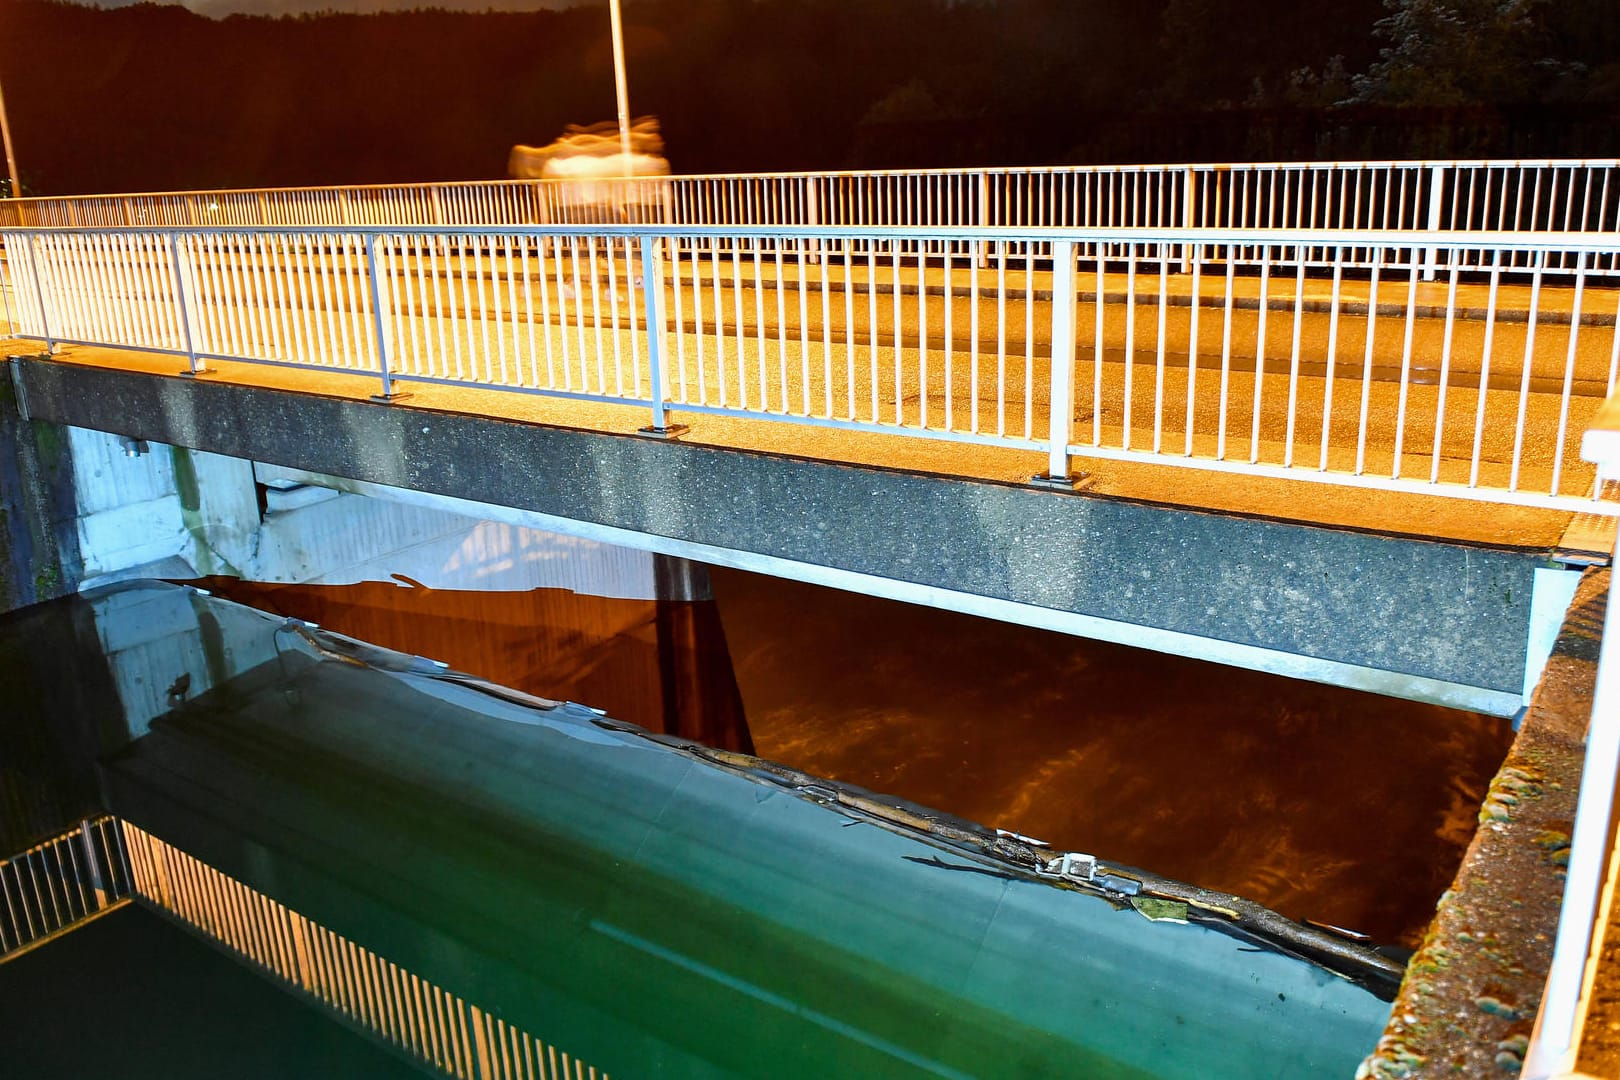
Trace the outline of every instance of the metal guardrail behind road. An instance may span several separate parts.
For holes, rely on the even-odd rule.
[[[531,180],[211,191],[0,200],[0,227],[185,227],[518,226],[575,224],[659,224],[683,228],[789,226],[963,228],[1303,229],[1554,233],[1611,231],[1620,228],[1620,159],[1552,160],[1393,161],[999,168],[677,176],[616,181]],[[1620,264],[1612,252],[1584,267],[1588,274],[1620,273]],[[1545,271],[1574,271],[1571,263],[1552,262]],[[1349,265],[1370,266],[1370,249]],[[1434,250],[1419,253],[1432,273]]]
[[[384,396],[409,380],[644,406],[659,430],[672,409],[1029,449],[1045,455],[1048,476],[1067,477],[1074,453],[1545,507],[1610,511],[1576,449],[1581,433],[1620,375],[1616,292],[1588,288],[1595,266],[1615,256],[1614,236],[1336,231],[1125,229],[703,229],[575,226],[515,229],[1,230],[11,314],[25,338],[182,355],[194,371],[222,359],[362,374],[379,379]],[[1327,282],[1306,274],[1314,253],[1371,252],[1366,275],[1337,258]],[[1417,253],[1433,250],[1446,271],[1426,282]],[[1551,265],[1572,267],[1568,281],[1551,283]],[[1237,274],[1235,252],[1255,264],[1255,274]],[[1532,268],[1511,281],[1507,266]]]

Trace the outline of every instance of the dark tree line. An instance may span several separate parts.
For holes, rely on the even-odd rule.
[[[1619,155],[1620,27],[1603,0],[1227,0],[626,0],[631,107],[661,117],[673,167],[682,172],[988,164],[1511,154]],[[606,13],[599,8],[473,15],[428,10],[391,14],[209,20],[177,7],[146,4],[110,10],[36,0],[0,0],[0,67],[26,187],[45,193],[498,178],[513,142],[546,143],[567,124],[612,118],[614,105]]]

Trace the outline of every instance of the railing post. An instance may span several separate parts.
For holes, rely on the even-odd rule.
[[[1039,486],[1073,490],[1085,478],[1085,474],[1070,475],[1069,447],[1073,439],[1075,382],[1074,378],[1076,282],[1075,265],[1075,241],[1055,239],[1052,243],[1051,322],[1049,425],[1049,459],[1047,471],[1032,478],[1031,482]]]
[[[675,224],[674,181],[668,177],[660,178],[659,184],[662,219],[660,223],[667,226]],[[667,258],[677,266],[679,257],[678,238],[672,235],[666,239]]]
[[[381,293],[375,246],[376,236],[367,232],[364,236],[369,293],[372,310],[374,332],[382,385],[382,394],[372,396],[373,400],[388,402],[398,400],[406,395],[394,392],[390,364],[390,349],[381,304]]]
[[[95,910],[99,911],[107,905],[109,897],[107,885],[92,837],[92,822],[87,819],[81,819],[78,838],[86,864],[89,884],[95,896],[96,902]]]
[[[1197,227],[1197,172],[1190,167],[1183,170],[1183,182],[1184,186],[1181,227],[1189,229]],[[1181,272],[1185,273],[1191,270],[1191,252],[1188,245],[1182,244]]]
[[[319,994],[315,979],[315,969],[311,961],[313,951],[308,940],[306,920],[296,912],[287,911],[288,937],[291,941],[293,965],[298,977],[298,983],[306,993]]]
[[[153,883],[156,895],[148,898],[156,901],[160,907],[174,912],[176,900],[165,853],[168,846],[143,832],[142,839],[151,866]]]
[[[976,222],[982,228],[989,226],[990,208],[989,176],[987,170],[980,170],[978,174],[977,193],[978,201]],[[979,241],[978,264],[981,268],[987,267],[989,262],[989,241]]]
[[[16,300],[20,298],[20,291],[17,287],[16,270],[10,255],[14,245],[8,242],[9,238],[0,237],[0,251],[8,256],[0,266],[0,325],[5,336],[16,336],[22,326],[13,312]]]
[[[444,216],[441,193],[439,185],[433,185],[429,190],[433,216],[433,225],[444,225]]]
[[[171,257],[171,264],[175,279],[181,326],[188,359],[188,369],[179,374],[193,377],[206,371],[205,363],[199,359],[195,346],[189,319],[190,303],[190,294],[194,293],[194,283],[189,272],[189,261],[181,263],[177,235],[171,232],[167,236]]]
[[[805,189],[806,223],[811,226],[820,226],[819,215],[818,195],[815,178],[811,175],[804,178]],[[821,244],[819,240],[812,240],[809,245],[809,259],[812,263],[820,261]]]
[[[647,350],[650,382],[649,392],[652,404],[652,423],[638,430],[640,434],[662,438],[673,438],[688,431],[687,425],[668,423],[666,403],[668,395],[663,359],[666,331],[663,289],[663,267],[662,246],[655,237],[643,234],[636,238],[640,248],[642,269],[643,309],[645,313]]]
[[[1432,232],[1439,231],[1442,221],[1442,201],[1444,192],[1446,165],[1431,166],[1428,189],[1427,229]],[[1438,248],[1431,246],[1426,249],[1424,258],[1423,277],[1425,281],[1435,280]]]
[[[41,335],[45,341],[47,354],[54,352],[55,343],[51,331],[44,291],[35,252],[34,236],[26,237],[30,272],[34,287],[36,303],[39,310]]]

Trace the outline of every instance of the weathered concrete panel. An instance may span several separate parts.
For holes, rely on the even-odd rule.
[[[43,362],[25,362],[19,372],[35,416],[257,460],[773,557],[1517,695],[1522,690],[1533,573],[1545,553],[1373,534],[982,481],[915,474],[245,386]]]
[[[74,527],[75,507],[74,473],[67,435],[61,426],[43,422],[30,423],[9,364],[0,373],[0,614],[75,591],[84,571]]]

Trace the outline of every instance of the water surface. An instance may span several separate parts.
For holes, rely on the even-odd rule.
[[[1292,916],[1363,932],[1382,942],[1415,947],[1470,838],[1484,789],[1512,742],[1510,726],[1497,718],[1309,683],[742,572],[711,568],[714,602],[600,599],[552,589],[485,594],[368,583],[349,586],[260,585],[216,578],[207,584],[225,594],[544,696],[585,702],[633,723],[760,755],[801,769],[1182,880],[1244,896]]]

